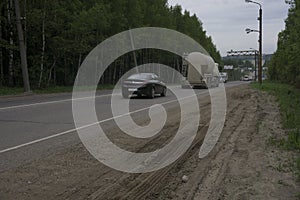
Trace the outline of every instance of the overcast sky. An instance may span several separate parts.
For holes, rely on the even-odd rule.
[[[178,4],[188,11],[192,14],[196,14],[203,23],[203,27],[212,38],[222,56],[225,56],[227,51],[232,50],[247,50],[251,48],[258,49],[258,33],[254,33],[246,34],[245,29],[248,28],[258,30],[258,19],[257,21],[259,5],[251,3],[245,3],[245,0],[168,0],[170,5],[174,5]],[[263,9],[263,53],[271,53],[276,52],[278,33],[286,27],[284,21],[287,17],[289,5],[285,4],[285,0],[262,0],[256,2],[261,2]]]

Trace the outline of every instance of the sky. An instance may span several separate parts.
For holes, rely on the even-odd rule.
[[[182,6],[183,10],[188,10],[192,14],[196,14],[203,24],[203,27],[207,34],[211,36],[215,45],[220,52],[222,56],[227,56],[227,51],[234,50],[248,50],[251,48],[258,49],[258,38],[259,34],[255,32],[246,35],[245,29],[248,28],[258,30],[258,16],[259,6],[252,3],[246,3],[245,0],[168,0],[169,6],[178,4]],[[275,52],[277,48],[278,33],[285,29],[285,19],[287,18],[289,6],[285,2],[285,0],[258,0],[256,1],[262,4],[263,14],[263,53],[271,54]]]

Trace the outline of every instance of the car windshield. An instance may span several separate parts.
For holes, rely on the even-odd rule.
[[[148,80],[152,79],[152,74],[133,74],[135,75],[131,75],[128,79],[133,79],[144,80]]]

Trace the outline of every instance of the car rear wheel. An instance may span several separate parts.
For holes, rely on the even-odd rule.
[[[155,91],[154,87],[151,87],[149,92],[149,96],[148,94],[149,98],[153,99],[155,96]]]
[[[166,96],[167,89],[164,87],[162,92],[161,95],[162,97]]]

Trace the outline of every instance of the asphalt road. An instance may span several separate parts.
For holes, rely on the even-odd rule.
[[[0,97],[0,171],[2,171],[50,154],[55,152],[61,149],[69,147],[80,142],[74,124],[72,112],[72,94],[56,94],[52,95],[38,95],[19,97]],[[170,91],[166,97],[157,97],[153,99],[139,98],[134,98],[130,99],[130,111],[133,112],[137,110],[148,108],[152,105],[157,104],[163,104],[170,107],[178,105],[176,98]],[[96,95],[95,105],[99,122],[112,118],[111,107],[111,95],[112,91],[98,91]],[[246,84],[248,82],[228,82],[225,87],[231,87],[242,84]],[[203,95],[208,94],[207,90],[195,90],[196,94]],[[146,113],[137,112],[131,115],[139,116]],[[110,128],[114,128],[112,122]],[[180,87],[174,89],[181,90]],[[77,100],[82,102],[82,99]]]

